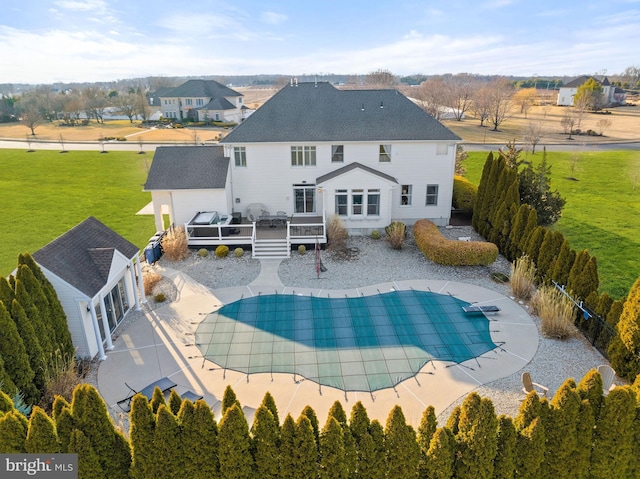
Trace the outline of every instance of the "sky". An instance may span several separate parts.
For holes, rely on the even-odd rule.
[[[364,1],[302,0],[240,0],[223,2],[211,0],[3,0],[0,9],[0,83],[33,83],[112,81],[150,76],[181,76],[277,74],[363,74],[383,68],[397,75],[463,73],[527,76],[576,76],[584,74],[615,74],[640,63],[640,0],[583,0],[561,1],[487,0],[463,1],[425,0]]]

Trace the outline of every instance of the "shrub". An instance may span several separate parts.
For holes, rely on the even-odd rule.
[[[202,248],[198,250],[198,255],[201,257],[207,257],[209,253],[207,249],[206,248]]]
[[[431,260],[439,264],[455,266],[474,265],[487,265],[492,263],[497,259],[498,253],[497,245],[486,242],[473,242],[450,240],[444,238],[434,223],[428,220],[424,219],[417,221],[414,225],[413,231],[416,243],[419,249]]]
[[[162,278],[158,273],[152,272],[147,272],[143,274],[143,283],[145,295],[151,295],[155,287]]]
[[[548,337],[563,339],[573,336],[575,329],[573,322],[573,304],[564,294],[552,286],[545,286],[537,290],[531,301],[532,313],[537,315],[541,321],[541,328],[544,335]]]
[[[243,248],[239,247],[236,247],[234,251],[234,256],[237,258],[239,258],[243,256],[244,255],[244,251]]]
[[[381,235],[379,231],[377,230],[373,230],[371,234],[371,238],[375,240],[379,240],[381,237]]]
[[[327,228],[328,245],[331,250],[338,251],[344,251],[346,248],[346,243],[348,236],[348,232],[341,218],[337,215],[333,215],[330,219]]]
[[[385,227],[386,237],[385,237],[393,249],[400,250],[403,244],[406,237],[406,227],[404,223],[396,221]]]
[[[154,301],[158,303],[167,301],[166,300],[166,297],[164,293],[159,293],[155,295],[154,296]]]
[[[229,249],[228,246],[224,245],[220,245],[216,248],[215,253],[218,258],[223,258],[227,257],[229,253]]]
[[[536,269],[534,264],[527,255],[524,255],[512,263],[511,270],[510,284],[512,293],[516,298],[525,301],[530,299],[535,281]]]
[[[477,186],[469,182],[466,178],[457,175],[454,176],[453,195],[453,207],[461,210],[472,211],[474,206],[478,190]]]
[[[161,245],[164,255],[171,261],[177,261],[185,259],[189,254],[187,237],[183,226],[171,228],[161,241]]]
[[[304,245],[299,245],[298,248],[298,252],[300,255],[304,255],[306,252],[306,246]]]

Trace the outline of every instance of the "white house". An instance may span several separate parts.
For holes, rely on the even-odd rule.
[[[609,107],[618,102],[613,95],[616,93],[616,88],[611,85],[607,77],[605,77],[602,81],[590,76],[580,76],[559,88],[557,101],[557,105],[562,106],[573,106],[574,97],[577,92],[579,87],[583,85],[588,79],[593,79],[602,86],[602,107]]]
[[[113,348],[111,334],[132,308],[140,309],[140,302],[145,302],[142,271],[138,259],[138,248],[92,216],[32,254],[35,260],[54,287],[66,314],[71,335],[78,357],[106,359],[105,351]]]
[[[167,205],[176,224],[200,211],[213,210],[228,214],[237,213],[246,218],[251,218],[258,206],[269,213],[266,220],[287,217],[287,237],[292,245],[314,236],[326,241],[324,229],[326,219],[337,213],[352,234],[365,234],[382,229],[395,220],[411,224],[419,219],[428,218],[440,225],[446,225],[450,220],[456,148],[461,139],[396,90],[339,90],[328,83],[314,82],[287,85],[221,141],[223,152],[208,151],[211,166],[206,169],[195,150],[207,151],[205,147],[162,148],[157,151],[145,189],[152,192],[157,224],[161,217],[162,205]],[[238,227],[227,227],[231,237],[223,240],[221,230],[217,240],[229,243],[232,239],[240,244],[253,243],[250,232]],[[176,166],[169,172],[170,157],[184,166],[184,177],[179,178],[182,167]],[[220,158],[230,158],[227,165]],[[204,178],[214,171],[214,177]],[[199,173],[192,173],[192,165]],[[321,228],[310,228],[318,223]]]
[[[243,102],[243,95],[213,80],[195,80],[188,81],[173,89],[162,89],[158,94],[163,117],[171,119],[198,121],[215,121],[239,123],[247,117],[251,111]]]

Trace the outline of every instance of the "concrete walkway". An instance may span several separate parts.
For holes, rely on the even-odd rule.
[[[429,363],[414,377],[406,380],[395,387],[370,393],[343,391],[318,384],[291,374],[246,374],[223,369],[204,359],[194,343],[194,333],[198,325],[207,314],[232,301],[259,294],[292,294],[295,289],[283,286],[278,275],[279,260],[262,260],[260,275],[249,285],[211,291],[181,272],[165,268],[158,268],[161,275],[172,280],[178,291],[177,301],[130,314],[139,315],[119,336],[98,371],[98,388],[109,406],[118,412],[117,401],[127,397],[129,391],[125,383],[139,390],[166,375],[177,384],[176,391],[181,393],[188,389],[203,395],[219,420],[221,399],[227,384],[232,386],[250,421],[267,390],[273,395],[282,419],[290,412],[295,419],[306,405],[312,406],[323,423],[334,400],[340,400],[348,413],[356,401],[362,401],[370,417],[384,423],[392,407],[397,404],[401,406],[409,423],[417,427],[425,407],[433,405],[437,415],[457,399],[483,384],[512,374],[523,368],[535,356],[539,340],[537,330],[529,314],[517,303],[493,291],[469,284],[443,281],[415,280],[378,284],[351,290],[314,290],[307,288],[296,288],[294,293],[324,297],[372,295],[391,290],[414,289],[449,294],[469,302],[498,305],[502,311],[489,317],[492,339],[499,347],[479,357],[461,364],[438,361]]]

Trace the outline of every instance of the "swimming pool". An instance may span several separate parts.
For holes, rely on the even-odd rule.
[[[266,295],[244,298],[224,306],[207,316],[196,329],[196,343],[204,357],[223,368],[248,373],[291,373],[319,383],[346,391],[373,391],[391,387],[417,374],[424,365],[433,360],[451,361],[458,364],[497,348],[491,338],[488,320],[484,314],[469,314],[461,311],[468,303],[449,295],[413,290],[402,290],[368,296],[334,298],[281,294]]]

